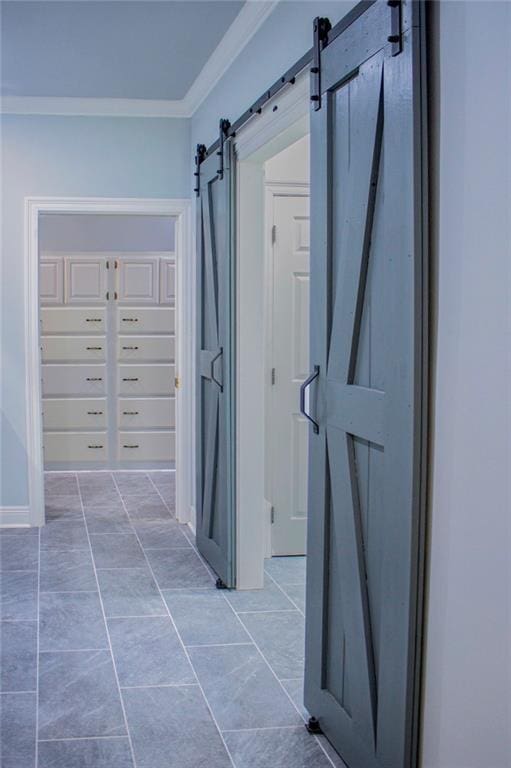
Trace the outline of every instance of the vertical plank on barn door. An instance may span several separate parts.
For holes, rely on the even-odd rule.
[[[403,8],[401,52],[389,40],[396,6],[376,0],[321,51],[321,108],[311,114],[311,368],[319,365],[319,376],[311,385],[310,407],[320,431],[310,431],[309,456],[308,544],[305,704],[350,768],[411,768],[417,764],[416,734],[422,585],[422,525],[426,378],[425,363],[425,256],[423,251],[422,98],[420,3]]]
[[[232,287],[233,283],[232,207],[233,203],[233,155],[232,140],[224,144],[224,174],[218,174],[219,160],[216,153],[206,158],[200,165],[200,193],[197,203],[197,304],[197,401],[196,406],[197,440],[196,444],[197,498],[197,546],[225,586],[235,586],[234,533],[234,456],[232,362],[234,344]]]

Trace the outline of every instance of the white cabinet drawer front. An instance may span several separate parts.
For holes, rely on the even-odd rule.
[[[103,362],[106,357],[106,339],[103,337],[90,337],[50,336],[41,338],[42,354],[42,362],[76,361]]]
[[[118,308],[118,329],[120,333],[164,333],[169,334],[174,333],[175,327],[175,310],[172,308],[155,307],[157,308]]]
[[[120,398],[118,409],[118,421],[120,428],[171,428],[175,427],[175,398],[150,398],[146,399],[134,398]]]
[[[174,336],[120,336],[118,339],[118,359],[122,361],[163,361],[168,362],[174,360],[175,350],[175,340]]]
[[[106,432],[74,433],[56,432],[52,433],[45,433],[43,437],[44,451],[44,462],[74,462],[89,461],[94,462],[106,460],[108,455],[107,436]]]
[[[168,432],[119,432],[119,460],[124,461],[175,461],[175,433],[170,431]]]
[[[118,390],[121,395],[168,395],[173,394],[174,390],[175,365],[169,365],[158,364],[150,365],[134,365],[120,364],[118,368]]]
[[[107,424],[106,399],[90,399],[63,398],[43,400],[43,422],[44,428],[54,430],[86,428],[93,429],[105,429]]]
[[[97,396],[104,395],[106,391],[106,365],[74,365],[42,364],[42,396],[75,395],[90,395]]]
[[[105,310],[103,307],[93,308],[42,307],[41,312],[41,331],[43,334],[82,333],[105,333]]]

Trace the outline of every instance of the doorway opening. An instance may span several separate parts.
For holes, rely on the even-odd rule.
[[[148,491],[154,503],[154,515],[176,512],[181,522],[187,522],[190,507],[189,452],[185,437],[189,432],[189,405],[179,393],[179,375],[188,379],[192,353],[181,340],[188,336],[191,311],[181,299],[189,283],[190,261],[185,257],[188,239],[188,204],[182,201],[26,200],[30,236],[27,241],[28,345],[31,357],[26,376],[31,382],[27,416],[32,448],[29,484],[32,524],[41,525],[48,519],[58,520],[72,511],[53,509],[45,516],[44,486],[65,497],[66,483],[76,491],[78,475],[86,486],[105,487],[142,497]]]

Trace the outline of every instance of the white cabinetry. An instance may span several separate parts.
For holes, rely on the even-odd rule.
[[[167,467],[175,460],[175,261],[173,254],[89,254],[43,255],[40,263],[41,340],[44,446],[45,466],[53,469],[78,468]]]

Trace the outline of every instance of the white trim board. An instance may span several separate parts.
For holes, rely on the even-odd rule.
[[[80,213],[158,215],[176,217],[177,314],[176,319],[176,338],[177,344],[176,373],[184,383],[192,380],[193,351],[190,341],[190,330],[194,309],[190,299],[193,295],[192,262],[190,255],[191,202],[187,199],[39,198],[25,198],[24,282],[26,398],[27,452],[29,502],[29,524],[44,525],[44,501],[39,327],[39,216],[43,213]],[[190,387],[176,391],[176,465],[178,469],[176,495],[177,518],[182,522],[188,522],[192,490],[189,437],[192,433],[192,403]],[[186,339],[189,343],[182,343],[180,339]]]
[[[7,96],[2,98],[0,112],[5,114],[44,115],[140,117],[153,118],[171,117],[186,118],[191,117],[242,51],[274,9],[280,0],[247,0],[183,98],[177,100],[104,98]]]
[[[15,507],[0,507],[0,528],[29,527],[30,525],[30,511],[29,507],[17,506]]]

